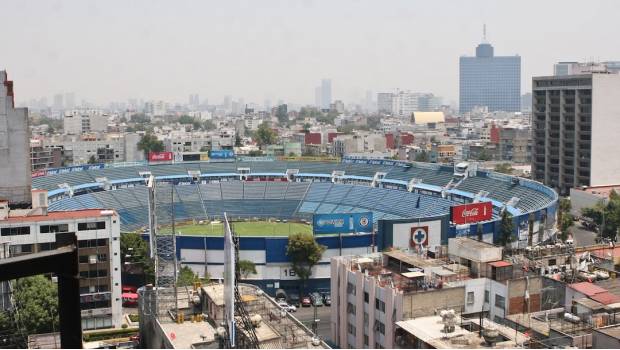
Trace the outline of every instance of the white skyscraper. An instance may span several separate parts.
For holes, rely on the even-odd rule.
[[[323,79],[321,83],[321,108],[324,109],[329,109],[332,102],[332,94],[331,79]]]

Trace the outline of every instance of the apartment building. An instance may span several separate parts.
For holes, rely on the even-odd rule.
[[[533,129],[532,172],[533,178],[555,188],[562,194],[567,195],[570,188],[585,186],[600,186],[620,183],[620,158],[612,155],[617,146],[616,137],[620,132],[620,124],[617,119],[620,114],[620,74],[597,73],[578,75],[533,77]]]
[[[356,133],[353,135],[339,135],[333,139],[333,146],[332,151],[334,155],[340,156],[353,153],[384,152],[386,151],[386,138],[384,134],[364,133]]]
[[[78,210],[63,212],[47,212],[47,190],[32,190],[32,209],[10,210],[7,201],[0,201],[0,238],[7,243],[10,257],[55,249],[56,233],[69,232],[76,233],[78,241],[80,287],[80,301],[82,320],[82,329],[87,330],[105,328],[120,328],[122,324],[121,275],[120,256],[120,218],[114,210],[94,209]]]
[[[108,115],[98,110],[73,110],[71,111],[66,111],[63,120],[63,128],[64,134],[73,135],[79,135],[84,133],[99,132],[106,132],[108,125]]]

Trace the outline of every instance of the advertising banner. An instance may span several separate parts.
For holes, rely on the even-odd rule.
[[[166,161],[172,161],[173,159],[173,153],[171,152],[149,152],[148,156],[148,160],[151,162]]]
[[[428,226],[420,226],[416,227],[411,227],[410,236],[410,248],[414,248],[422,246],[428,246],[429,236],[429,230]]]
[[[230,150],[211,150],[209,153],[209,157],[212,159],[227,159],[234,158],[235,156],[234,151]]]
[[[481,202],[479,203],[472,203],[461,205],[453,206],[451,209],[451,220],[453,223],[458,225],[468,223],[473,223],[490,220],[492,217],[493,211],[492,202]]]
[[[315,234],[351,233],[356,232],[372,232],[373,224],[373,216],[372,212],[366,212],[362,213],[325,214],[315,214],[313,217],[313,230]]]

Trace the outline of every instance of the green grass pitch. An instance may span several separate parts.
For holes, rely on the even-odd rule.
[[[312,226],[304,223],[290,222],[244,221],[232,222],[231,225],[236,234],[240,236],[287,236],[296,233],[312,233]],[[192,235],[223,236],[223,224],[219,222],[201,224],[193,223],[180,223],[176,225],[175,230],[178,235]],[[171,227],[160,228],[160,233],[167,233],[171,232]]]

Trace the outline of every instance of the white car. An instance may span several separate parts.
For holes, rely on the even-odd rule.
[[[278,306],[286,311],[291,313],[296,311],[297,310],[295,306],[287,304],[286,302],[280,302],[279,301]]]

